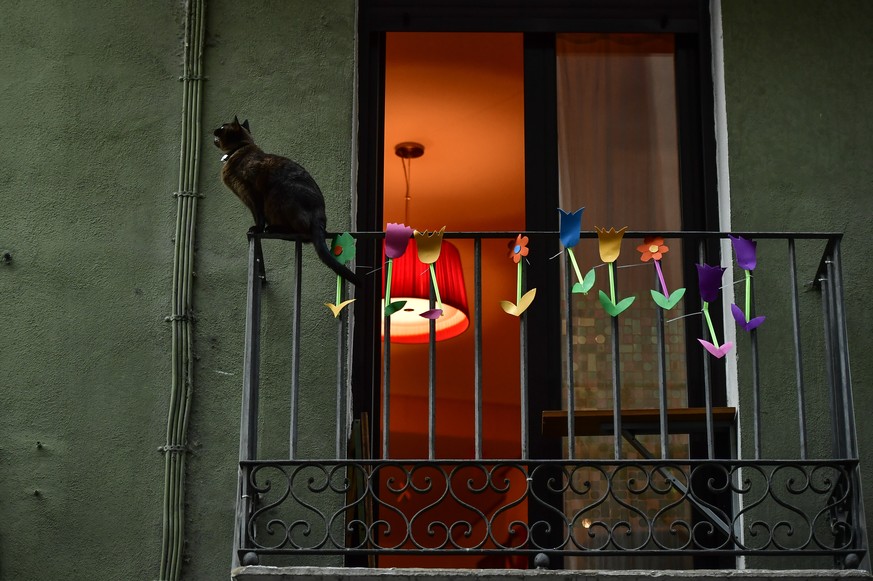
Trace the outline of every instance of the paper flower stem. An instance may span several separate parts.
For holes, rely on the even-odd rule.
[[[663,292],[664,296],[669,299],[670,294],[667,288],[665,280],[658,260],[653,260],[656,270]]]
[[[745,280],[746,284],[745,293],[745,315],[747,321],[751,320],[751,275],[750,271],[746,270],[745,273]]]
[[[580,270],[576,259],[572,249],[571,248],[567,248],[568,255],[569,257],[577,277],[578,282],[583,282],[583,277]]]
[[[709,330],[712,341],[716,348],[719,348],[719,345],[716,336],[714,328],[709,313],[709,303],[705,301],[701,301],[703,302],[703,308],[702,308]]]
[[[522,264],[519,260],[517,267],[517,299],[516,303],[519,303],[521,301],[522,291]]]
[[[342,280],[340,276],[337,276],[336,297],[336,304],[340,304],[341,300]]]
[[[387,269],[386,286],[384,304],[388,306],[391,302],[391,297],[390,295],[391,291],[392,271],[393,259],[388,259]]]
[[[610,262],[608,265],[609,278],[610,288],[610,297],[613,304],[615,304],[616,300],[615,290],[614,275],[614,262]]]
[[[432,282],[435,293],[436,299],[436,305],[437,309],[442,309],[442,305],[439,291],[436,278],[435,269],[434,263],[431,263],[429,267]]]

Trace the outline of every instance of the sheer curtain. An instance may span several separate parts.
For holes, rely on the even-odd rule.
[[[566,207],[586,206],[585,219],[588,224],[630,226],[634,230],[680,229],[678,170],[674,76],[673,35],[560,34],[557,39],[559,141],[561,200]]]
[[[583,228],[628,226],[630,230],[681,230],[673,36],[652,34],[559,34],[556,41],[560,183],[561,207],[569,211],[584,206]],[[595,548],[607,541],[609,527],[620,522],[612,538],[624,548],[641,548],[652,535],[667,547],[687,541],[687,535],[680,525],[678,535],[671,534],[670,525],[691,518],[688,509],[680,506],[659,517],[651,529],[645,519],[621,505],[627,501],[642,509],[649,520],[678,495],[636,491],[621,478],[646,479],[643,474],[627,474],[610,482],[596,470],[576,475],[576,493],[567,494],[564,508],[574,527],[569,532],[582,547]],[[656,311],[648,290],[656,287],[654,266],[642,263],[636,247],[643,241],[626,239],[616,266],[634,266],[617,270],[618,297],[637,296],[633,306],[619,316],[622,408],[659,408]],[[577,409],[612,409],[612,322],[595,298],[599,288],[608,291],[606,268],[598,268],[596,287],[588,296],[574,295],[572,314],[574,389]],[[679,320],[669,323],[664,337],[668,350],[668,407],[684,407],[687,401],[683,323]],[[587,557],[568,559],[571,568],[681,568],[693,566],[689,559],[633,556],[619,558]],[[613,459],[612,436],[576,438],[576,456],[580,459]],[[667,282],[682,287],[679,242],[667,240],[670,250],[661,262]],[[581,241],[576,254],[583,272],[600,262],[596,241]],[[672,436],[670,447],[671,457],[687,457],[687,436]],[[658,436],[639,438],[658,457]],[[640,458],[639,454],[624,442],[623,458]],[[667,317],[680,317],[682,307],[676,307]],[[596,500],[605,495],[610,500],[598,505]]]

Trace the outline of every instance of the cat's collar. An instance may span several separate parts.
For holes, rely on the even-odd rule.
[[[219,160],[223,163],[227,163],[227,162],[231,156],[232,156],[241,149],[242,149],[242,146],[224,154]]]

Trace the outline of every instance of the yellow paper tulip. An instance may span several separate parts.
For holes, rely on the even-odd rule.
[[[615,261],[618,257],[620,253],[621,242],[627,227],[624,227],[617,231],[613,228],[608,229],[595,227],[598,236],[599,244],[599,251],[601,259],[604,263],[610,263]]]
[[[432,264],[436,262],[439,257],[445,226],[438,231],[432,232],[428,231],[421,232],[417,230],[414,232],[419,260],[423,263],[428,264]]]

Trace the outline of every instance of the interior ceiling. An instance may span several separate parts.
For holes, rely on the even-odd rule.
[[[521,34],[409,33],[390,33],[386,48],[384,215],[385,222],[404,222],[418,229],[479,230],[523,229],[524,223],[524,190],[523,51]],[[395,144],[413,140],[425,146],[425,156],[411,160],[409,217],[405,216],[405,183],[401,160],[394,153]]]

